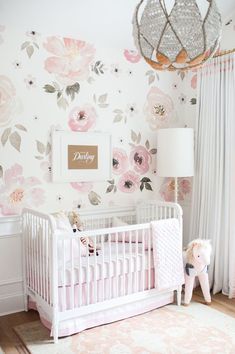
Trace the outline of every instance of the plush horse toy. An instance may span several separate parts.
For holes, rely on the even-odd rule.
[[[193,289],[195,278],[197,275],[201,287],[206,304],[210,305],[211,301],[209,282],[208,275],[208,267],[210,263],[210,259],[212,248],[209,240],[196,239],[189,243],[184,253],[185,283],[185,293],[184,304],[187,306],[190,302],[192,297]]]
[[[76,232],[80,232],[84,230],[84,226],[79,214],[75,211],[73,211],[69,213],[68,217],[74,233]],[[94,244],[90,238],[87,238],[80,236],[80,239],[82,243],[85,247],[88,247],[89,256],[94,254],[95,250]],[[100,248],[97,244],[96,247],[96,253],[97,257],[99,255],[98,250]]]

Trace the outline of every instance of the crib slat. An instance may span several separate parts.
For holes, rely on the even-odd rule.
[[[101,255],[102,259],[101,264],[102,264],[101,271],[101,281],[102,297],[102,301],[104,301],[105,297],[105,295],[104,290],[105,292],[104,283],[104,235],[101,235]]]
[[[111,272],[112,268],[111,259],[111,238],[109,234],[108,241],[108,250],[109,258],[108,256],[109,262],[108,267],[107,272],[108,270],[108,278],[109,290],[109,294],[108,298],[111,299],[112,297],[112,291],[111,284],[112,286],[111,279]]]
[[[142,291],[146,290],[145,289],[145,271],[146,273],[145,268],[145,236],[143,232],[143,228],[140,232],[141,232],[142,244]]]
[[[74,309],[74,290],[75,292],[74,285],[74,243],[76,243],[78,242],[77,238],[75,241],[73,238],[70,240],[71,258],[71,277],[70,294],[70,298],[71,308]]]
[[[86,290],[87,288],[86,296],[87,294],[86,299],[86,304],[88,305],[90,302],[90,271],[89,267],[90,269],[89,257],[89,253],[88,244],[86,244]]]
[[[62,294],[63,292],[62,299],[62,308],[64,312],[66,309],[66,272],[65,255],[65,244],[66,240],[63,239],[61,242],[62,242],[63,257],[62,258],[62,290],[63,288]]]
[[[122,267],[123,269],[123,281],[122,288],[123,286],[122,292],[123,296],[126,295],[125,292],[125,282],[126,284],[125,279],[125,240],[126,232],[122,232],[122,247],[123,263]]]
[[[78,307],[81,307],[82,305],[82,285],[83,287],[82,280],[82,270],[81,253],[81,243],[79,239],[78,256]]]
[[[94,283],[93,281],[94,285],[94,301],[96,304],[98,300],[97,297],[97,280],[98,282],[97,277],[97,258],[96,254],[97,250],[97,236],[95,236],[93,240],[94,244],[94,258],[95,256],[94,265]]]

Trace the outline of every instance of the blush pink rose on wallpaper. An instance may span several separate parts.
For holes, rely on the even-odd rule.
[[[127,193],[132,193],[138,189],[139,188],[140,180],[139,176],[134,172],[132,171],[128,171],[122,175],[118,182],[118,184],[117,186],[120,191]]]
[[[163,183],[161,187],[159,192],[162,198],[167,202],[174,201],[175,197],[175,180],[171,178],[166,178]],[[190,193],[191,191],[191,184],[189,179],[183,178],[179,178],[178,181],[178,199],[179,201],[183,201],[185,199],[186,195]]]
[[[11,122],[12,118],[12,114],[15,112],[16,108],[16,91],[14,86],[10,79],[6,76],[0,75],[0,127],[5,126]]]
[[[166,127],[169,125],[169,121],[173,112],[174,106],[171,97],[164,93],[159,89],[156,87],[151,87],[150,91],[149,91],[147,96],[147,100],[144,106],[144,112],[146,116],[146,121],[148,122],[149,126],[152,130],[156,130],[159,128]]]
[[[23,177],[23,167],[16,163],[9,169],[5,171],[4,178],[4,185],[0,187],[0,208],[3,215],[9,215],[20,214],[23,207],[37,207],[43,204],[45,200],[44,190],[38,187],[36,187],[42,183],[35,177]]]
[[[149,165],[151,161],[151,155],[148,151],[144,146],[138,145],[133,148],[130,153],[130,162],[134,169],[134,171],[140,174],[145,174],[149,169]]]
[[[68,124],[71,130],[76,131],[87,131],[93,127],[94,126],[96,122],[97,114],[95,108],[91,105],[87,103],[80,107],[77,106],[73,108],[69,115],[69,119]]]
[[[71,182],[70,185],[76,190],[81,193],[87,193],[91,191],[93,187],[93,184],[90,182]]]
[[[95,49],[93,46],[83,41],[67,38],[61,38],[53,36],[47,38],[47,42],[44,44],[44,48],[49,52],[54,55],[46,59],[45,64],[45,69],[50,73],[55,74],[57,78],[62,84],[67,85],[72,85],[78,81],[87,79],[89,74],[89,66],[94,59]]]
[[[125,172],[128,168],[129,164],[128,157],[125,151],[125,150],[118,148],[114,148],[113,151],[113,173],[117,175],[119,175]]]
[[[136,63],[140,61],[141,57],[139,53],[137,51],[133,50],[131,50],[125,49],[124,51],[124,55],[127,60],[132,63]]]

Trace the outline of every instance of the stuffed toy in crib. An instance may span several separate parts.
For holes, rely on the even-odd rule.
[[[68,214],[68,217],[73,230],[73,232],[80,232],[84,230],[84,226],[79,214],[77,212],[73,211]],[[95,250],[95,248],[93,243],[91,239],[80,236],[80,239],[82,243],[85,247],[88,247],[89,256],[94,254]],[[97,250],[100,248],[97,245],[96,249],[96,253],[97,257],[99,255]]]
[[[186,306],[190,303],[192,296],[195,278],[197,275],[201,287],[206,304],[211,304],[211,299],[209,283],[208,274],[208,267],[210,263],[210,259],[212,248],[209,240],[196,239],[189,243],[184,254],[185,281],[185,294],[184,303]]]

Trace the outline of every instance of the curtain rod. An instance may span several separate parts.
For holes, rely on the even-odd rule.
[[[214,58],[226,55],[227,54],[229,54],[235,52],[235,48],[234,48],[230,50],[224,50],[214,54],[212,58]]]

